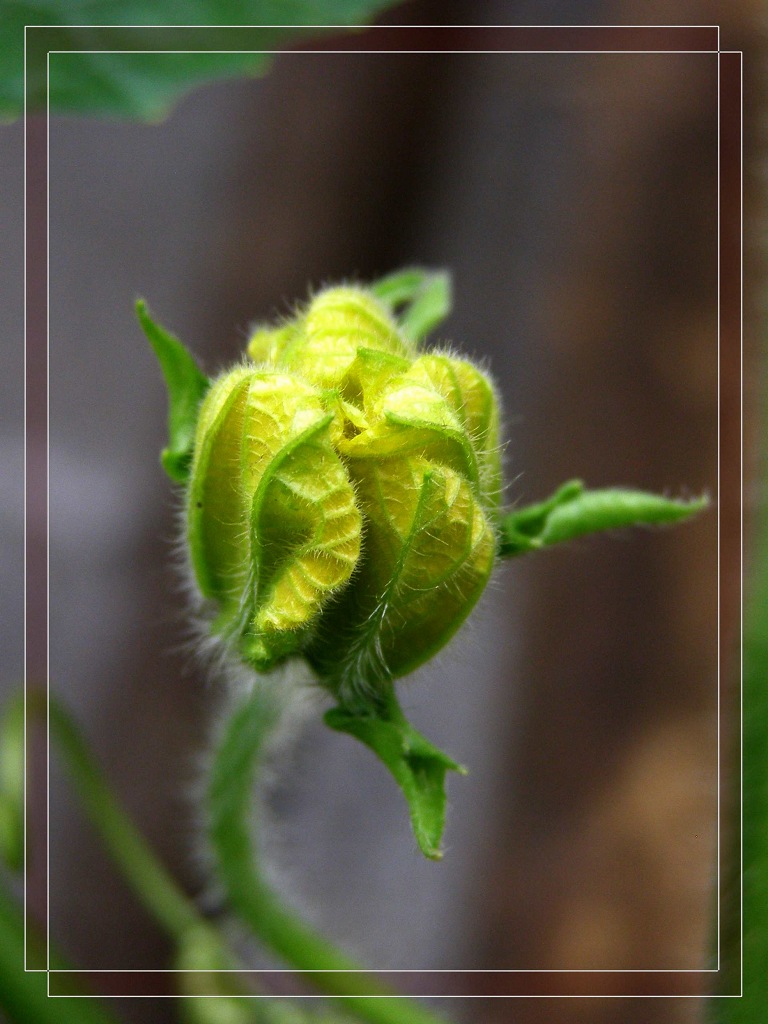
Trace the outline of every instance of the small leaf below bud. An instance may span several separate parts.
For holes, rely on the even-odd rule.
[[[379,698],[354,707],[341,705],[328,711],[324,717],[329,727],[353,736],[369,747],[388,768],[403,791],[409,806],[414,835],[423,854],[434,861],[442,858],[440,844],[444,827],[446,806],[444,779],[448,770],[466,774],[466,770],[425,739],[406,719],[390,686]]]

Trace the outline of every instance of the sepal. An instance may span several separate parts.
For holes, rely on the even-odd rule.
[[[409,268],[389,275],[372,284],[369,291],[394,311],[399,309],[398,320],[401,331],[416,346],[450,314],[452,306],[452,290],[450,273],[440,271],[428,271],[418,268]]]
[[[135,308],[141,326],[157,357],[167,385],[169,402],[168,424],[169,442],[161,453],[161,464],[171,479],[179,483],[186,483],[189,475],[199,406],[210,385],[210,381],[201,371],[192,355],[181,342],[152,319],[144,300],[139,299]]]
[[[611,488],[588,491],[580,480],[572,480],[563,485],[546,501],[513,511],[503,517],[500,526],[499,557],[508,558],[558,543],[566,542],[590,533],[642,525],[663,525],[676,523],[687,519],[707,507],[709,501],[706,496],[689,500],[673,499],[647,492],[618,488]]]
[[[395,696],[394,690],[391,686],[386,692],[366,701],[357,701],[354,707],[341,704],[327,711],[323,719],[332,729],[352,735],[370,748],[389,770],[404,794],[409,807],[413,832],[422,853],[429,859],[438,860],[442,858],[441,842],[444,829],[446,810],[445,777],[449,770],[465,775],[468,771],[431,743],[408,722]]]

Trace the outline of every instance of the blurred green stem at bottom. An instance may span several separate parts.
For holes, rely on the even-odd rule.
[[[261,879],[250,846],[250,804],[265,745],[277,723],[282,702],[273,700],[270,687],[257,687],[255,697],[234,713],[225,731],[226,741],[212,778],[216,827],[224,830],[223,882],[228,883],[232,906],[265,944],[278,952],[293,969],[306,975],[316,989],[337,996],[348,989],[351,996],[336,1009],[298,1005],[287,998],[268,998],[242,985],[224,939],[212,923],[208,923],[167,872],[113,796],[75,723],[57,701],[47,703],[44,691],[31,691],[27,697],[28,714],[50,723],[51,735],[90,818],[115,862],[151,914],[177,945],[176,967],[194,972],[180,975],[182,1018],[192,1024],[335,1024],[351,1016],[376,1024],[445,1024],[408,998],[390,993],[292,913]],[[115,1024],[93,999],[78,999],[71,1013],[66,997],[48,998],[46,972],[24,973],[24,922],[18,907],[0,889],[0,1006],[14,1024]],[[7,709],[3,725],[24,726],[17,709],[24,706],[21,694]],[[52,957],[52,968],[65,967]]]
[[[6,1019],[17,1024],[115,1024],[115,1019],[92,998],[69,999],[65,996],[53,998],[48,996],[48,975],[42,970],[25,971],[25,934],[23,913],[0,883],[0,1019]],[[52,951],[51,966],[55,969],[69,969],[67,965]]]
[[[220,932],[204,918],[172,878],[115,799],[76,724],[58,701],[52,699],[47,707],[44,691],[31,689],[26,702],[31,720],[49,721],[52,742],[56,744],[65,767],[91,821],[115,863],[144,906],[177,947],[176,961],[182,1019],[197,1024],[282,1024],[285,1017],[275,1000],[243,998],[257,993],[231,971],[239,967]],[[23,917],[11,898],[0,893],[0,955],[0,999],[0,1005],[12,1021],[22,1024],[55,1022],[93,1024],[107,1024],[112,1021],[91,998],[79,1000],[70,1015],[67,1000],[46,998],[46,973],[37,971],[24,974]],[[5,707],[0,732],[7,743],[1,776],[13,834],[21,833],[23,820],[22,790],[16,778],[23,776],[24,695],[20,694]],[[297,1008],[291,1020],[296,1024],[308,1020],[302,1010]],[[67,968],[52,952],[52,968]],[[36,963],[45,964],[45,948],[40,948]],[[36,1005],[45,996],[45,1009],[51,1012],[50,1018]],[[57,986],[65,985],[68,975],[58,975]],[[227,979],[223,989],[218,982]]]
[[[217,874],[232,908],[259,939],[317,989],[334,998],[341,1009],[371,1024],[445,1024],[444,1020],[415,1001],[390,990],[304,921],[273,891],[263,873],[257,854],[253,807],[255,783],[291,695],[287,680],[271,678],[256,680],[251,691],[231,712],[215,751],[208,793],[209,835],[217,864]]]

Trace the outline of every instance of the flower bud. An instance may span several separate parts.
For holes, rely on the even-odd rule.
[[[416,668],[447,642],[474,606],[490,575],[497,545],[495,523],[500,484],[497,401],[490,381],[477,367],[445,351],[419,355],[388,307],[363,288],[339,287],[320,292],[298,316],[277,328],[259,327],[247,345],[251,363],[236,367],[215,381],[200,407],[188,493],[188,538],[194,572],[201,591],[217,610],[213,630],[235,645],[242,659],[263,672],[291,654],[304,654],[324,684],[341,695],[378,687]]]

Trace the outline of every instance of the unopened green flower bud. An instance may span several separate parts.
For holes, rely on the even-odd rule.
[[[137,304],[138,316],[161,364],[169,390],[169,443],[161,459],[171,478],[187,483],[187,536],[193,572],[202,595],[214,609],[213,631],[249,665],[262,672],[293,656],[303,656],[337,701],[323,716],[329,727],[360,739],[386,764],[408,801],[415,836],[424,855],[438,859],[445,818],[445,775],[463,768],[417,732],[402,713],[392,681],[420,666],[448,642],[477,602],[498,556],[509,557],[607,528],[680,521],[706,506],[706,498],[684,502],[618,487],[589,492],[580,481],[570,481],[544,502],[500,514],[499,405],[489,376],[449,350],[420,353],[418,343],[450,310],[450,276],[410,267],[364,288],[345,286],[323,290],[289,320],[253,330],[245,362],[210,383],[181,343],[152,321],[142,301]]]
[[[287,323],[256,328],[248,342],[248,360],[213,381],[198,410],[187,493],[187,532],[192,568],[201,593],[214,609],[213,629],[250,665],[263,672],[292,655],[304,655],[324,685],[346,699],[355,692],[375,690],[419,666],[448,641],[476,603],[491,573],[497,545],[496,522],[500,482],[497,399],[488,377],[473,364],[446,351],[420,354],[389,306],[367,289],[347,286],[321,291]]]
[[[363,288],[343,287],[322,291],[294,320],[277,328],[255,330],[247,348],[255,368],[239,367],[216,382],[201,408],[189,494],[189,535],[195,569],[202,592],[218,603],[217,630],[236,639],[241,656],[261,670],[292,653],[304,653],[320,677],[335,690],[382,683],[411,671],[446,643],[473,607],[490,575],[495,553],[494,513],[499,492],[498,419],[496,398],[488,378],[472,364],[447,353],[418,354],[386,306]]]
[[[494,510],[498,495],[499,458],[498,454],[496,400],[488,380],[471,364],[448,355],[427,354],[409,362],[362,350],[350,374],[349,404],[354,410],[354,421],[336,444],[354,480],[365,523],[365,545],[360,569],[327,616],[326,629],[315,637],[307,652],[314,669],[342,686],[354,689],[357,681],[380,683],[411,671],[444,646],[472,609],[490,576],[495,554]]]

